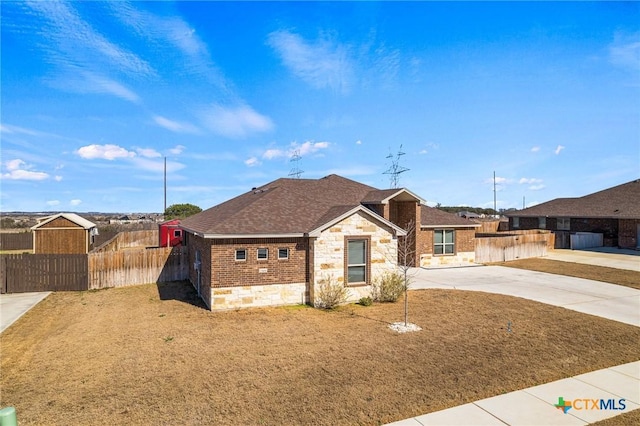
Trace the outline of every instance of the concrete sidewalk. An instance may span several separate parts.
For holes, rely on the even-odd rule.
[[[499,266],[477,266],[479,267],[440,269],[426,269],[414,268],[409,272],[414,279],[410,289],[422,289],[433,288],[481,291],[520,297],[618,321],[640,327],[640,290],[618,285],[585,279]]]
[[[0,295],[0,333],[1,333],[34,306],[47,297],[52,292],[35,292],[33,293],[26,293],[4,294]]]
[[[388,424],[396,426],[463,425],[584,425],[602,420],[640,408],[640,361],[604,369],[485,399],[444,410]],[[573,404],[566,412],[556,407],[560,398]],[[601,409],[594,409],[592,400],[604,400],[604,410],[600,402],[595,403]]]

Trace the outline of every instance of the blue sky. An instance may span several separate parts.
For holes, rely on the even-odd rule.
[[[207,208],[274,179],[287,176],[296,164],[290,158],[297,151],[303,178],[317,178],[334,173],[380,188],[389,188],[389,154],[404,146],[400,164],[410,170],[400,175],[400,184],[425,198],[431,204],[493,207],[493,173],[497,172],[497,208],[523,207],[559,197],[578,196],[640,178],[640,2],[565,3],[305,2],[111,2],[1,2],[1,211],[160,212],[163,207],[163,157],[168,158],[168,204],[191,203]]]

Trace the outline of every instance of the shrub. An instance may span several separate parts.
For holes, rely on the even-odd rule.
[[[372,297],[374,301],[381,302],[393,302],[397,301],[404,291],[404,279],[398,272],[387,272],[373,280]]]
[[[364,297],[360,298],[358,303],[363,306],[371,306],[373,302],[373,301],[371,297]]]
[[[321,281],[316,294],[314,306],[319,308],[326,309],[332,309],[341,304],[346,302],[348,295],[348,289],[343,285],[337,282],[331,277],[327,277]]]

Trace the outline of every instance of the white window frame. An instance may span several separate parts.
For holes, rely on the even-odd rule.
[[[173,232],[173,234],[174,238],[182,236],[181,235],[181,230],[177,229],[176,228]]]
[[[456,234],[454,229],[435,229],[434,232],[433,246],[434,244],[433,254],[436,256],[451,256],[456,254]],[[442,243],[436,243],[435,233],[442,232]],[[453,242],[449,243],[446,242],[446,232],[451,232],[453,237]],[[441,245],[442,249],[442,253],[436,253],[436,247]],[[452,247],[452,251],[448,254],[446,249],[447,245]]]
[[[257,260],[268,260],[269,256],[269,249],[264,247],[259,247],[261,248],[257,248],[256,252]],[[261,257],[261,251],[264,251],[264,257]]]
[[[235,252],[235,261],[241,262],[245,262],[247,258],[247,249],[236,249]],[[244,253],[243,256],[243,258],[238,258],[238,254],[241,252]]]
[[[278,248],[278,259],[281,260],[288,260],[289,258],[289,248]],[[286,252],[285,253],[285,256],[281,256],[282,251]]]

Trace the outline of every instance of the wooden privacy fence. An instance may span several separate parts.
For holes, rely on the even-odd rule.
[[[127,248],[156,247],[158,244],[159,233],[157,229],[155,230],[145,230],[120,232],[112,238],[101,245],[96,247],[93,251],[116,251]]]
[[[31,232],[2,232],[0,235],[0,250],[33,250],[33,236]]]
[[[186,247],[163,247],[144,249],[146,248],[113,251],[102,251],[88,254],[89,274],[89,289],[97,289],[111,287],[120,287],[140,284],[183,280],[188,277]]]
[[[515,234],[511,233],[503,235],[497,234],[476,234],[475,245],[475,263],[481,263],[500,262],[526,258],[547,256],[547,249],[552,249],[554,245],[554,234],[547,231],[529,231]]]
[[[17,254],[0,256],[0,289],[2,293],[16,293],[42,291],[75,291],[183,280],[188,278],[187,251],[186,247],[163,248],[135,249],[72,255],[50,254]]]
[[[0,288],[3,293],[16,293],[50,291],[79,291],[88,289],[88,271],[87,256],[83,254],[45,254],[39,255],[27,254],[0,255]]]

